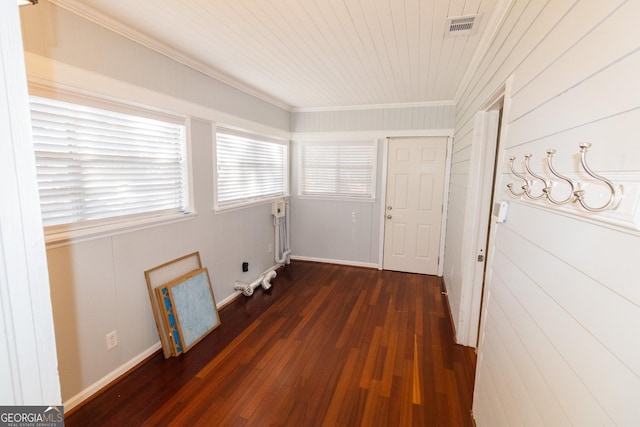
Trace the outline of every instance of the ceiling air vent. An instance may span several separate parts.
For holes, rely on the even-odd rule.
[[[478,22],[480,15],[466,15],[468,16],[451,17],[447,18],[446,25],[445,33],[445,37],[464,36],[468,36],[474,34],[477,28]]]

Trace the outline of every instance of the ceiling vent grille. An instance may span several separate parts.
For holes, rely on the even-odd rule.
[[[480,15],[466,15],[468,16],[451,17],[447,18],[446,24],[445,37],[465,36],[469,36],[475,33],[477,28]]]

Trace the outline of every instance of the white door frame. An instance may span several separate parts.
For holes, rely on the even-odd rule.
[[[484,273],[488,255],[484,251],[490,236],[488,227],[491,208],[493,201],[489,199],[494,189],[494,170],[500,166],[493,161],[499,148],[497,138],[498,134],[497,121],[499,108],[502,107],[502,123],[499,133],[501,139],[506,138],[508,115],[513,77],[511,76],[506,82],[490,99],[483,109],[476,113],[474,126],[467,201],[465,210],[464,235],[470,237],[462,242],[462,283],[458,325],[456,325],[456,343],[476,348],[477,342],[483,293]],[[478,255],[484,255],[484,262],[478,262]]]
[[[444,252],[449,194],[450,175],[451,169],[453,139],[449,132],[445,134],[440,133],[426,134],[422,133],[410,136],[413,137],[447,137],[444,184],[443,206],[440,241],[438,269],[437,276],[442,277],[444,272]],[[381,199],[379,215],[381,219],[380,224],[379,247],[378,271],[383,269],[384,240],[385,224],[384,218],[386,214],[386,201],[388,162],[389,139],[408,135],[390,136],[386,137],[382,145],[382,170],[380,186],[380,195]]]
[[[0,399],[3,405],[61,405],[61,396],[46,255],[35,170],[35,158],[31,140],[31,126],[28,101],[27,83],[18,9],[15,1],[0,1],[0,63],[5,64],[0,69],[0,121],[3,125],[0,129],[0,192],[3,198],[0,216],[0,376],[3,380],[0,386]]]

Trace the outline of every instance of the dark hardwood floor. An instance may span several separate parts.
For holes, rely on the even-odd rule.
[[[251,298],[241,297],[220,310],[221,325],[186,354],[165,360],[161,352],[66,418],[66,426],[137,426],[141,425],[224,426],[471,426],[471,404],[475,365],[474,350],[454,344],[450,319],[441,290],[441,281],[438,277],[306,262],[294,262],[279,271],[270,294],[258,289]]]

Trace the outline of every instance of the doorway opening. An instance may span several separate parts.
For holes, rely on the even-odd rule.
[[[489,202],[488,209],[483,210],[489,217],[481,219],[485,222],[480,223],[479,236],[479,253],[476,259],[478,272],[474,272],[474,279],[479,282],[480,300],[478,303],[478,318],[476,324],[477,330],[475,338],[475,347],[479,341],[480,335],[480,325],[482,321],[482,308],[484,300],[484,294],[487,265],[487,258],[491,228],[491,220],[494,214],[494,199],[497,169],[496,169],[503,114],[503,99],[501,99],[487,119],[492,121],[496,125],[495,138],[492,134],[488,135],[491,140],[487,142],[487,150],[485,153],[487,162],[483,182],[484,188],[482,193],[488,193],[488,197],[483,201],[483,205],[486,205],[485,200]]]
[[[468,297],[466,307],[461,304],[461,318],[463,313],[467,313],[466,319],[462,319],[459,324],[467,326],[457,330],[457,342],[461,344],[476,347],[479,341],[485,277],[490,236],[494,194],[498,160],[500,149],[500,138],[504,133],[505,88],[493,99],[484,110],[477,112],[474,130],[478,138],[474,142],[477,149],[474,158],[474,164],[470,173],[470,178],[476,182],[475,192],[470,201],[468,215],[473,216],[474,230],[470,245],[468,249],[473,255],[469,260],[467,286]]]

